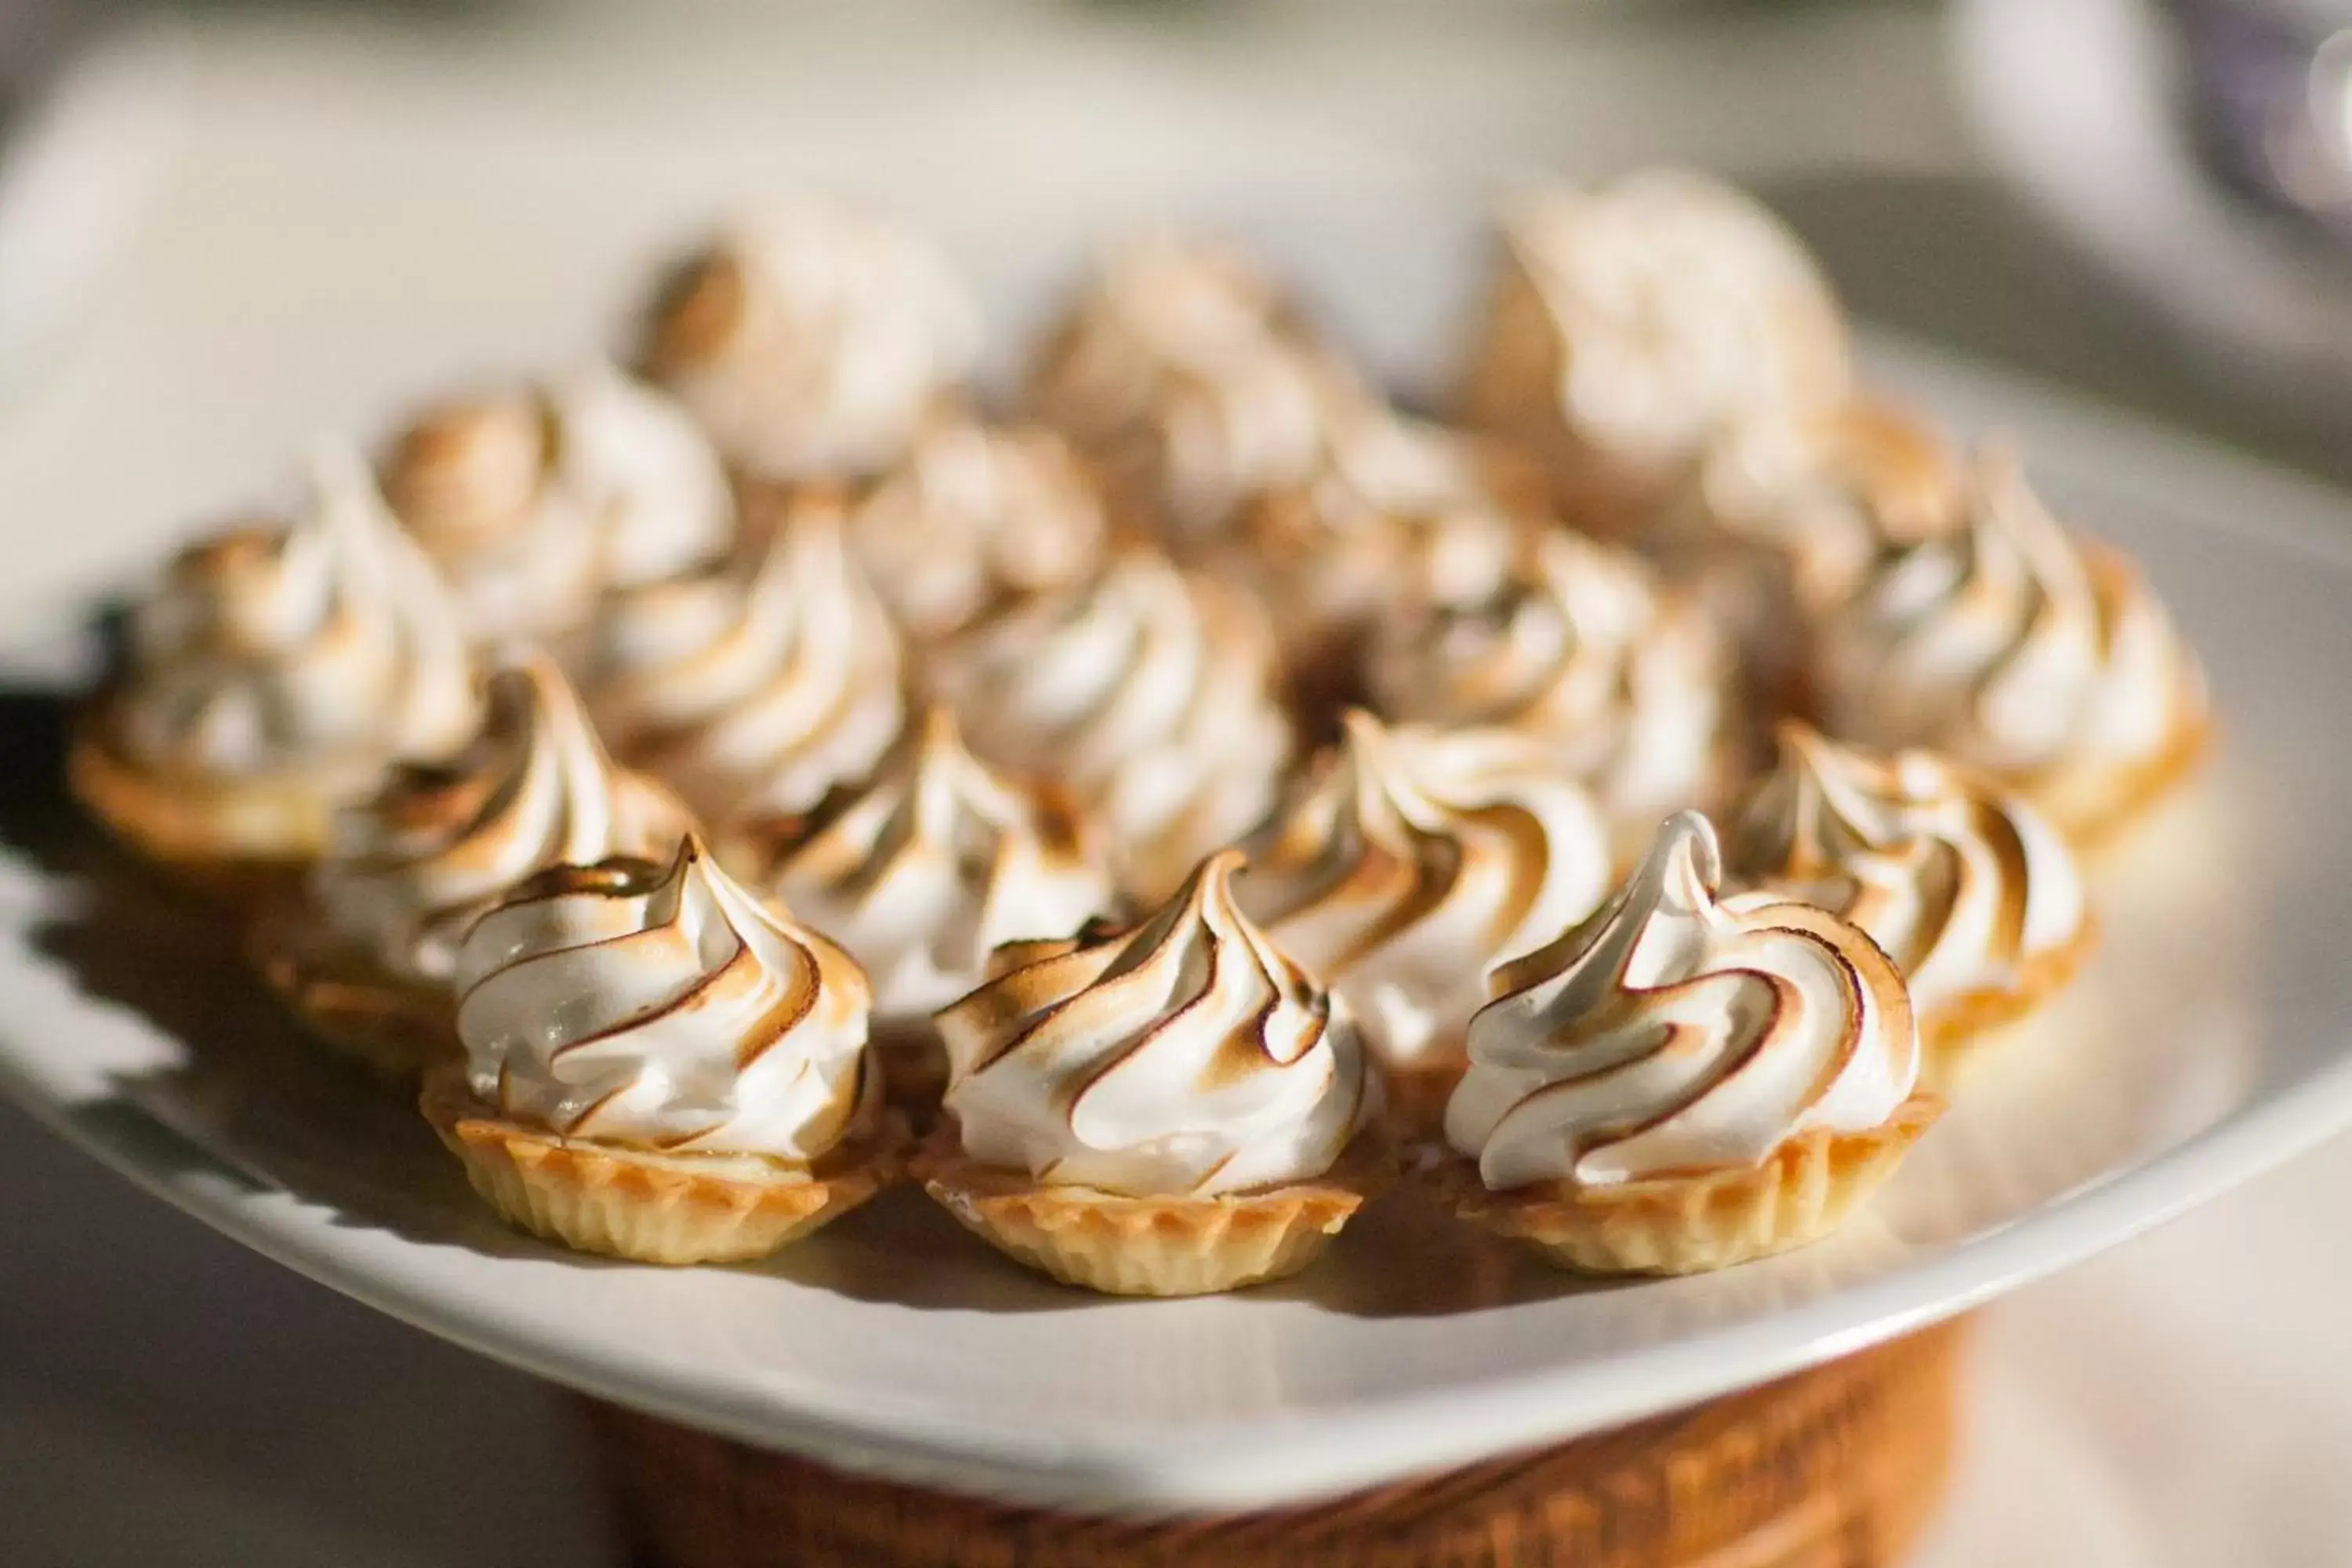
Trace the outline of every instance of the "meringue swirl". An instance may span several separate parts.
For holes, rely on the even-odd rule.
[[[1794,611],[1815,616],[1845,601],[1886,542],[1928,539],[1959,526],[1961,492],[1959,468],[1935,432],[1889,406],[1853,403],[1827,414],[1773,413],[1744,420],[1724,431],[1707,450],[1690,492],[1644,540],[1654,554],[1679,561],[1728,550],[1759,552],[1783,564]]]
[[[716,452],[680,408],[609,366],[598,366],[546,387],[443,404],[425,412],[396,438],[383,468],[385,490],[404,523],[447,574],[472,632],[478,637],[563,633],[586,621],[601,591],[677,573],[724,551],[735,528],[732,498]]]
[[[1717,632],[1686,600],[1658,585],[1640,560],[1564,531],[1465,517],[1458,525],[1433,531],[1418,546],[1397,606],[1374,627],[1365,663],[1374,706],[1405,721],[1513,728],[1544,742],[1568,773],[1591,786],[1614,823],[1643,844],[1666,811],[1706,801],[1717,786],[1728,739],[1724,697],[1728,658]]]
[[[2014,989],[2032,959],[2067,948],[2084,933],[2088,914],[2084,889],[2072,852],[2053,828],[2028,805],[1979,782],[1937,754],[1914,750],[1883,759],[1832,744],[1801,725],[1781,731],[1778,766],[1754,787],[1727,839],[1726,863],[1733,880],[1830,909],[1863,930],[1895,961],[1923,1016],[1965,995]]]
[[[1043,345],[1027,378],[1027,405],[1096,460],[1123,513],[1155,524],[1182,546],[1223,531],[1247,500],[1264,489],[1306,481],[1321,466],[1330,418],[1361,402],[1364,395],[1270,281],[1244,258],[1216,245],[1156,236],[1104,258],[1094,279]]]
[[[978,353],[977,315],[944,258],[925,241],[876,215],[845,204],[805,197],[742,222],[676,271],[654,305],[644,357],[648,374],[679,398],[734,464],[762,479],[782,481],[872,474],[896,462],[927,413],[956,394]]]
[[[1501,261],[1464,387],[1470,421],[1517,436],[1563,464],[1570,482],[1600,479],[1613,490],[1643,500],[1696,458],[1717,430],[1743,416],[1771,409],[1829,409],[1844,400],[1852,378],[1843,322],[1832,291],[1801,243],[1766,209],[1733,187],[1689,172],[1651,169],[1591,192],[1558,184],[1525,193],[1499,216]]]
[[[896,629],[848,550],[839,499],[813,492],[798,498],[775,535],[758,552],[614,595],[599,617],[588,659],[585,692],[600,728],[621,757],[660,776],[713,823],[746,810],[803,810],[836,784],[864,774],[897,736],[905,720],[904,662]]]
[[[1288,656],[1312,658],[1324,648],[1349,644],[1394,599],[1417,539],[1450,525],[1457,513],[1512,510],[1528,501],[1528,486],[1502,455],[1453,430],[1399,416],[1375,405],[1335,424],[1322,466],[1304,481],[1265,490],[1244,509],[1226,547],[1203,557],[1207,567],[1252,589],[1268,608]]]
[[[1127,873],[1148,899],[1165,895],[1202,855],[1246,831],[1271,805],[1292,746],[1288,721],[1275,697],[1276,658],[1271,637],[1253,605],[1220,582],[1182,573],[1152,551],[1128,548],[1096,579],[1074,591],[1026,600],[978,625],[934,667],[933,675],[978,750],[1002,767],[1062,780],[1089,806],[1128,858]]]
[[[992,950],[1009,942],[1064,937],[1118,907],[1118,895],[1093,826],[1059,791],[1011,779],[990,770],[964,748],[950,713],[935,707],[908,731],[865,783],[833,793],[809,816],[748,825],[740,833],[750,879],[843,943],[872,977],[877,1014],[886,1017],[926,1016],[982,982]]]
[[[154,772],[232,780],[300,773],[332,795],[364,792],[394,758],[438,754],[462,743],[478,715],[470,656],[449,596],[429,563],[392,521],[357,453],[337,448],[318,455],[308,501],[280,526],[240,528],[184,552],[131,622],[127,674],[110,710],[110,739],[134,762]]]
[[[992,428],[962,417],[935,420],[921,432],[904,461],[857,504],[850,521],[851,540],[868,574],[911,639],[931,644],[956,634],[1005,598],[1071,586],[1098,569],[1108,550],[1108,529],[1101,503],[1060,436],[1036,426]]]
[[[1329,1171],[1367,1118],[1370,1088],[1362,1051],[1344,1007],[1322,991],[1235,908],[1230,884],[1241,858],[1230,850],[1206,859],[1179,892],[1144,925],[1129,933],[1006,950],[1001,973],[939,1016],[953,1069],[946,1103],[958,1119],[964,1153],[989,1165],[1025,1172],[1037,1182],[1140,1196],[1206,1196],[1308,1181]]]
[[[400,767],[373,799],[338,819],[335,844],[311,875],[311,897],[331,931],[365,950],[393,976],[426,984],[448,980],[467,929],[479,914],[522,881],[551,866],[590,864],[614,856],[667,857],[693,826],[689,814],[667,790],[611,763],[566,679],[545,655],[530,654],[490,676],[485,724],[473,742],[448,763]]]
[[[2200,668],[2158,598],[2126,560],[2092,541],[2072,538],[2026,485],[2014,459],[1998,447],[1979,457],[1970,474],[1963,527],[1921,541],[1892,543],[1878,555],[1853,597],[1823,625],[1817,680],[1828,729],[1839,737],[1885,750],[1925,745],[1986,771],[2039,801],[2062,796],[2088,777],[2152,761],[2205,717],[2205,688]]]
[[[1271,938],[1348,1003],[1376,1054],[1391,1067],[1414,1067],[1458,1053],[1460,1032],[1485,1000],[1487,970],[1590,914],[1612,884],[1608,833],[1588,793],[1560,774],[1539,746],[1512,732],[1386,728],[1360,710],[1346,715],[1344,738],[1276,815],[1241,844],[1249,863],[1236,885],[1237,901]]]
[[[757,1156],[803,1165],[835,1148],[868,1107],[866,982],[845,953],[731,881],[691,837],[667,864],[627,858],[550,870],[478,921],[462,950],[457,1024],[472,1091],[500,1116],[571,1137],[681,1153]]]
[[[1494,975],[1496,998],[1470,1023],[1468,1072],[1447,1108],[1446,1138],[1457,1152],[1475,1160],[1486,1186],[1499,1191],[1552,1179],[1591,1187],[1754,1165],[1807,1130],[1858,1132],[1885,1124],[1912,1092],[1920,1054],[1910,1000],[1892,961],[1864,933],[1823,909],[1798,902],[1717,900],[1722,871],[1715,832],[1704,816],[1684,812],[1666,822],[1647,858],[1600,914]]]

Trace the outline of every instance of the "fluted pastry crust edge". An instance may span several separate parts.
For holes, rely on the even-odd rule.
[[[1851,1133],[1815,1128],[1785,1141],[1769,1158],[1753,1166],[1596,1186],[1551,1180],[1495,1193],[1484,1186],[1475,1160],[1454,1156],[1431,1168],[1427,1178],[1459,1217],[1496,1235],[1528,1244],[1559,1267],[1591,1275],[1682,1275],[1709,1271],[1801,1247],[1828,1235],[1887,1180],[1916,1141],[1941,1114],[1945,1102],[1932,1092],[1911,1095],[1882,1125]]]
[[[248,961],[275,996],[313,1037],[341,1055],[391,1080],[411,1079],[436,1064],[463,1058],[456,1030],[454,1000],[445,989],[391,976],[362,944],[332,941],[299,893],[275,901],[257,916],[247,942]]]
[[[773,1175],[747,1174],[742,1160],[703,1163],[694,1156],[665,1155],[562,1136],[499,1118],[473,1095],[459,1067],[428,1073],[418,1107],[445,1145],[460,1161],[474,1189],[511,1225],[576,1250],[641,1262],[675,1266],[744,1262],[766,1257],[864,1203],[898,1177],[906,1142],[903,1121],[887,1111],[872,1130],[854,1135],[803,1170],[772,1161]]]
[[[2081,929],[2066,942],[2026,958],[2011,984],[1961,993],[1921,1016],[1921,1082],[1940,1091],[1948,1091],[1992,1033],[2032,1014],[2046,1000],[2066,987],[2097,948],[2102,931],[2095,917],[2086,912]]]
[[[1113,1295],[1169,1298],[1216,1293],[1290,1276],[1307,1267],[1367,1201],[1391,1185],[1395,1172],[1385,1139],[1373,1131],[1359,1131],[1331,1170],[1313,1181],[1203,1197],[1132,1197],[1084,1187],[1048,1184],[964,1156],[950,1124],[929,1147],[918,1171],[928,1193],[968,1229],[1011,1258],[1069,1285]]]
[[[126,759],[107,739],[109,698],[101,696],[79,717],[69,740],[66,762],[68,790],[81,807],[133,853],[198,891],[240,906],[264,900],[295,879],[327,847],[333,812],[352,792],[323,774],[275,774],[218,783],[142,769]]]

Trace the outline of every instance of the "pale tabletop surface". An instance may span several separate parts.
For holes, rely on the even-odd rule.
[[[478,374],[576,353],[635,279],[646,237],[685,231],[741,193],[812,177],[877,191],[966,236],[1021,222],[1061,233],[1136,207],[1134,190],[1213,191],[1244,167],[1367,197],[1510,164],[1602,168],[1670,156],[1753,176],[1820,247],[1861,310],[2352,479],[2352,445],[2323,413],[2256,407],[2075,265],[1984,177],[1946,85],[1933,15],[1817,8],[1703,32],[1677,23],[1599,32],[1548,8],[1507,5],[1407,45],[1398,16],[1314,5],[1170,30],[1141,7],[835,12],[781,46],[756,8],[726,8],[691,31],[603,9],[518,8],[499,22],[308,20],[227,8],[173,39],[139,41],[124,68],[181,89],[179,147],[142,228],[69,351],[0,410],[0,493],[10,497],[0,610],[20,610],[119,575],[173,525],[245,494],[321,421],[367,426],[451,371]],[[0,1107],[0,1494],[12,1560],[41,1564],[469,1565],[613,1560],[561,1396],[301,1280],[172,1213]],[[2218,1205],[1999,1306],[1980,1328],[1967,1467],[1926,1568],[2009,1561],[2101,1568],[2352,1563],[2352,1363],[2339,1353],[2352,1264],[2336,1235],[2352,1195],[2352,1141],[2341,1140]],[[451,341],[474,344],[474,363],[446,363]],[[1999,280],[1958,301],[1956,279]]]

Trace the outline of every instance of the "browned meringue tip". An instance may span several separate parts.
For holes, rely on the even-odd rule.
[[[463,1166],[474,1189],[511,1225],[575,1250],[668,1266],[745,1262],[766,1257],[863,1204],[900,1174],[908,1136],[896,1112],[887,1112],[873,1131],[853,1138],[804,1169],[770,1161],[773,1173],[749,1173],[740,1161],[719,1162],[567,1138],[500,1118],[473,1096],[461,1068],[453,1065],[428,1072],[418,1104],[424,1117]]]
[[[1456,1155],[1425,1173],[1437,1194],[1465,1222],[1529,1246],[1559,1267],[1581,1273],[1681,1275],[1710,1271],[1793,1249],[1829,1236],[1883,1185],[1945,1108],[1940,1097],[1922,1090],[1906,1099],[1881,1126],[1845,1134],[1817,1129],[1788,1140],[1759,1164],[1591,1188],[1561,1180],[1496,1192],[1485,1187],[1475,1161]]]
[[[658,378],[708,359],[724,348],[748,314],[751,295],[747,272],[740,258],[724,242],[714,242],[698,253],[673,265],[656,285],[646,323],[640,360],[646,373]]]
[[[430,533],[447,529],[462,531],[468,523],[498,521],[528,504],[556,439],[549,411],[527,392],[451,399],[425,409],[392,439],[379,468],[385,497],[402,520]]]

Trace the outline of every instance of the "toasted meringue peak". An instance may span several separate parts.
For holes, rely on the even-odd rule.
[[[1231,885],[1241,857],[1228,850],[1204,860],[1169,902],[1140,928],[1088,943],[1038,943],[1034,961],[1008,968],[939,1016],[953,1069],[947,1098],[968,1156],[1044,1182],[1137,1195],[1213,1195],[1310,1180],[1328,1172],[1367,1118],[1370,1086],[1361,1048],[1347,1014],[1238,910]]]
[[[1624,552],[1560,531],[1465,516],[1459,524],[1433,531],[1417,544],[1397,606],[1374,627],[1365,666],[1374,705],[1401,721],[1516,729],[1544,742],[1569,773],[1591,785],[1614,824],[1641,843],[1665,812],[1706,800],[1716,788],[1727,739],[1723,691],[1729,665],[1718,635],[1688,601],[1657,584],[1642,563]]]
[[[725,551],[734,530],[733,502],[717,454],[689,418],[666,397],[601,364],[549,385],[446,403],[428,409],[395,438],[383,470],[387,495],[403,521],[447,574],[476,637],[555,635],[583,624],[603,590],[677,573]]]
[[[315,457],[309,497],[284,522],[236,529],[184,552],[131,620],[129,666],[113,715],[115,742],[131,759],[158,771],[230,779],[303,772],[330,792],[363,792],[394,757],[438,754],[461,743],[478,717],[472,664],[454,605],[433,568],[394,522],[356,451],[328,446]]]
[[[740,833],[751,879],[843,943],[873,977],[877,1013],[888,1018],[929,1015],[985,979],[990,952],[1010,941],[1066,937],[1118,904],[1104,847],[1091,824],[1060,791],[998,774],[967,752],[948,710],[934,707],[907,731],[866,782],[834,792],[809,816],[751,823]]]
[[[1925,745],[1990,773],[2039,801],[2063,795],[2083,777],[2143,763],[2167,751],[2186,729],[2203,723],[2206,697],[2201,669],[2157,595],[2128,561],[2092,541],[2071,536],[2027,486],[2012,454],[1999,445],[1979,455],[1969,475],[1963,527],[1921,541],[1892,543],[1875,559],[1852,598],[1825,622],[1816,677],[1828,729],[1840,737],[1882,749]]]
[[[1843,321],[1829,287],[1799,241],[1764,208],[1733,187],[1689,172],[1651,169],[1591,191],[1557,184],[1528,191],[1499,216],[1500,263],[1465,384],[1464,404],[1470,421],[1518,437],[1553,458],[1572,489],[1595,484],[1612,499],[1643,504],[1694,461],[1718,428],[1763,410],[1826,409],[1844,400],[1852,377]]]
[[[1330,425],[1365,402],[1362,390],[1272,283],[1244,258],[1217,246],[1161,237],[1111,253],[1044,344],[1028,375],[1028,405],[1098,463],[1121,513],[1163,530],[1173,543],[1188,549],[1223,533],[1250,498],[1266,489],[1307,481],[1323,464]]]
[[[1360,416],[1336,422],[1322,466],[1302,481],[1265,490],[1244,507],[1224,547],[1202,553],[1207,567],[1253,590],[1268,606],[1288,658],[1311,658],[1336,641],[1344,646],[1389,606],[1407,574],[1416,541],[1471,512],[1482,517],[1527,507],[1534,487],[1493,444],[1370,405]]]
[[[728,878],[697,838],[688,837],[667,862],[629,858],[551,869],[479,920],[466,941],[458,967],[458,1025],[473,1092],[503,1117],[563,1135],[669,1152],[761,1156],[803,1164],[829,1152],[873,1104],[865,1060],[869,1001],[866,978],[846,953]]]
[[[312,874],[312,894],[328,924],[342,938],[364,947],[393,975],[426,983],[447,981],[467,929],[478,915],[522,881],[552,866],[591,864],[615,856],[667,858],[694,825],[688,810],[661,785],[614,764],[597,739],[576,695],[551,658],[529,652],[490,676],[483,729],[470,744],[448,763],[398,768],[376,797],[342,816],[331,851]]]
[[[757,552],[614,595],[599,617],[587,664],[586,692],[600,727],[622,757],[659,775],[713,823],[744,811],[802,811],[837,784],[865,774],[897,736],[905,719],[904,663],[897,631],[849,550],[839,498],[811,491],[798,498],[773,537]]]
[[[1969,994],[2012,989],[2033,958],[2066,948],[2083,934],[2088,916],[2084,889],[2073,854],[2058,833],[2029,806],[1934,753],[1914,750],[1885,758],[1833,744],[1802,725],[1788,724],[1780,731],[1778,765],[1752,789],[1728,838],[1727,859],[1734,881],[1826,907],[1860,927],[1896,962],[1923,1016]]]
[[[1816,616],[1847,598],[1884,544],[1931,539],[1961,525],[1962,467],[1935,430],[1887,405],[1856,402],[1826,413],[1774,411],[1728,426],[1709,445],[1694,486],[1649,538],[1654,552],[1676,559],[1729,549],[1762,552],[1786,564],[1796,612]]]
[[[1072,586],[1098,571],[1108,548],[1108,524],[1093,486],[1058,435],[1038,426],[992,427],[961,415],[934,420],[919,435],[904,460],[857,504],[851,520],[851,538],[869,576],[911,638],[933,644],[960,631],[1003,599]]]
[[[1685,812],[1668,820],[1643,862],[1599,914],[1494,975],[1496,998],[1470,1023],[1468,1072],[1448,1107],[1445,1135],[1495,1191],[1552,1179],[1595,1186],[1753,1165],[1805,1131],[1861,1131],[1884,1124],[1913,1091],[1920,1051],[1910,1000],[1894,963],[1861,931],[1816,905],[1757,899],[1721,900],[1722,866],[1716,834],[1705,816]]]
[[[806,197],[749,218],[724,234],[673,274],[652,310],[644,357],[648,373],[684,403],[731,462],[763,479],[779,481],[844,478],[878,472],[897,461],[923,418],[959,389],[978,353],[978,317],[943,257],[925,241],[873,213],[845,203]]]
[[[1241,845],[1249,863],[1235,887],[1239,905],[1284,948],[1349,1005],[1374,1051],[1392,1067],[1417,1066],[1458,1052],[1460,1032],[1485,1000],[1486,971],[1591,913],[1611,884],[1608,831],[1588,793],[1562,774],[1541,746],[1511,731],[1388,728],[1360,710],[1347,714],[1343,739],[1294,790],[1281,809]]]
[[[1149,900],[1171,889],[1202,855],[1248,830],[1271,805],[1291,747],[1289,724],[1275,696],[1276,659],[1272,638],[1254,603],[1219,582],[1181,572],[1155,552],[1129,547],[1092,581],[1072,591],[1024,600],[980,623],[949,649],[931,672],[978,751],[1002,767],[1065,781],[1109,832],[1131,882]]]

